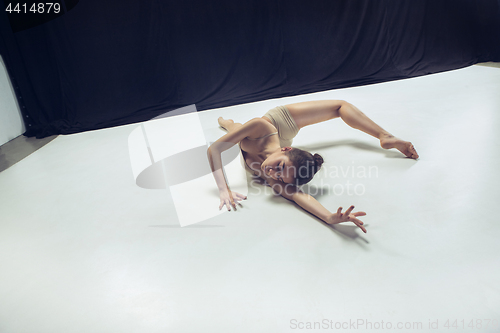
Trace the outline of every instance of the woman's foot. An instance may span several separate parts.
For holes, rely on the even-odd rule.
[[[234,121],[230,119],[228,119],[226,120],[221,117],[219,117],[218,120],[219,125],[224,129],[227,131],[228,131],[228,126],[234,123]]]
[[[383,136],[380,140],[380,144],[382,148],[387,149],[396,148],[406,156],[410,158],[417,159],[419,156],[416,151],[411,142],[405,141],[395,137],[391,135]]]

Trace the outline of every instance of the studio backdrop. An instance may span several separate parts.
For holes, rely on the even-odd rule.
[[[185,0],[181,1],[163,0],[60,0],[60,13],[28,13],[3,11],[0,15],[0,51],[12,81],[27,129],[25,135],[41,137],[56,134],[67,134],[148,120],[159,114],[193,103],[201,110],[305,93],[405,78],[464,67],[482,61],[500,61],[500,21],[499,0],[259,0]],[[31,3],[4,0],[5,8],[16,3]]]

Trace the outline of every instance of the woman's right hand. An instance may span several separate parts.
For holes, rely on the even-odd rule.
[[[326,223],[331,224],[329,225],[345,222],[352,222],[358,227],[365,233],[367,232],[364,226],[363,227],[363,222],[356,217],[360,216],[364,216],[367,214],[364,212],[357,212],[351,213],[355,206],[350,206],[345,213],[342,213],[342,207],[339,207],[337,213],[332,214],[327,217]]]
[[[248,199],[247,198],[247,197],[239,193],[230,191],[229,189],[225,189],[227,190],[220,191],[220,204],[219,209],[220,211],[225,204],[229,212],[231,209],[231,205],[236,211],[236,202],[244,200]]]

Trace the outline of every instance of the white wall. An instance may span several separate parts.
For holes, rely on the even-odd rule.
[[[2,57],[0,55],[0,146],[25,132],[25,128],[16,98],[14,96],[14,90],[6,70]]]

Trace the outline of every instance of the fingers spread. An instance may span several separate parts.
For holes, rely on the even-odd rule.
[[[354,208],[354,206],[350,206],[346,212],[345,213],[348,217]]]
[[[243,207],[243,205],[237,200],[244,200],[241,198],[233,198],[233,200],[229,199],[224,199],[226,200],[222,201],[219,207],[219,211],[220,210],[225,206],[226,206],[228,211],[229,211],[233,210],[230,208],[234,208],[235,212],[237,210],[237,206]]]
[[[248,197],[239,193],[233,193],[233,199],[239,201],[248,199],[246,198]]]
[[[366,229],[363,226],[363,222],[357,219],[353,221],[364,233],[367,233]]]
[[[359,224],[363,225],[364,223],[358,219],[354,218],[353,219],[355,223],[359,223]]]

